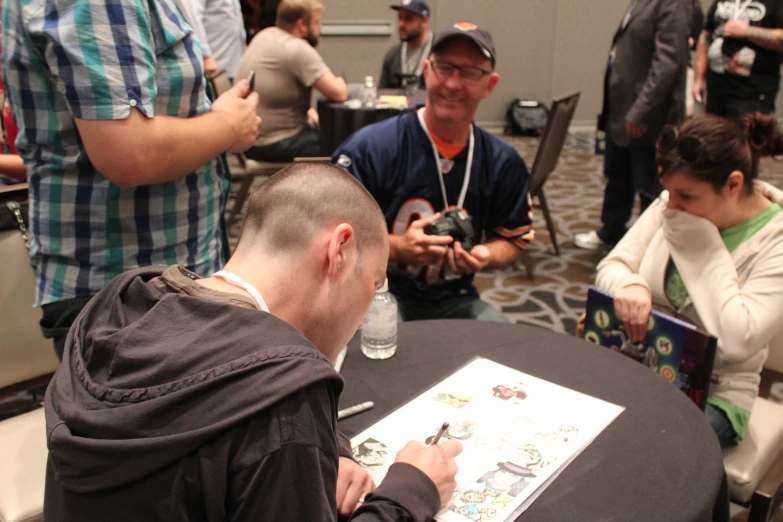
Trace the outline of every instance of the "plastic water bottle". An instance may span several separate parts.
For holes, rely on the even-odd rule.
[[[381,287],[376,291],[364,325],[361,330],[361,351],[367,357],[373,359],[386,359],[392,357],[397,351],[397,302],[388,289],[388,278]]]
[[[363,97],[363,102],[365,107],[369,108],[373,108],[376,106],[377,98],[377,89],[374,83],[374,80],[372,76],[366,76],[364,80]]]

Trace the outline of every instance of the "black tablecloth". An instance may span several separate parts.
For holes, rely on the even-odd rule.
[[[331,103],[322,99],[318,103],[318,110],[320,123],[321,151],[321,156],[331,156],[335,151],[349,136],[362,127],[376,123],[414,109],[419,106],[424,104],[425,98],[425,92],[417,90],[412,93],[408,93],[409,105],[406,109],[388,109],[365,108],[352,109],[341,103]],[[380,89],[377,95],[404,95],[405,91],[394,89]]]
[[[342,371],[346,384],[340,406],[345,407],[369,400],[376,402],[374,409],[339,422],[339,428],[351,437],[451,373],[477,355],[493,360],[532,375],[627,408],[553,482],[518,520],[543,522],[586,521],[658,522],[728,520],[728,492],[719,444],[703,414],[684,394],[642,365],[618,354],[573,337],[530,326],[452,320],[411,322],[400,324],[397,355],[385,361],[373,361],[361,355],[358,336],[352,340]]]

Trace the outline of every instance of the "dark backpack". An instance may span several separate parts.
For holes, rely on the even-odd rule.
[[[549,112],[546,106],[540,102],[516,98],[510,104],[507,110],[506,117],[507,123],[505,130],[505,135],[517,135],[540,136],[543,131],[547,121]]]

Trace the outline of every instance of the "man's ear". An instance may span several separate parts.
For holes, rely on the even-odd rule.
[[[306,35],[309,29],[309,24],[302,18],[298,19],[295,24],[295,28],[300,35]]]
[[[485,99],[492,93],[500,78],[499,74],[497,72],[493,72],[489,77],[489,82],[484,94],[483,97]]]
[[[338,275],[350,264],[352,257],[355,257],[356,245],[355,235],[352,226],[346,223],[341,223],[330,233],[327,250],[328,274],[330,277]]]

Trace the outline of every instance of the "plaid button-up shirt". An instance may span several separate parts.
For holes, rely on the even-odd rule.
[[[122,271],[139,266],[180,264],[204,276],[220,268],[222,246],[220,220],[228,181],[223,162],[212,160],[193,172],[170,183],[126,188],[116,186],[95,169],[87,155],[74,122],[74,117],[91,120],[119,120],[127,118],[134,107],[150,118],[156,115],[192,117],[209,111],[201,49],[173,0],[3,0],[3,72],[10,103],[19,127],[17,146],[27,166],[30,186],[31,260],[37,275],[37,305],[94,295]]]

